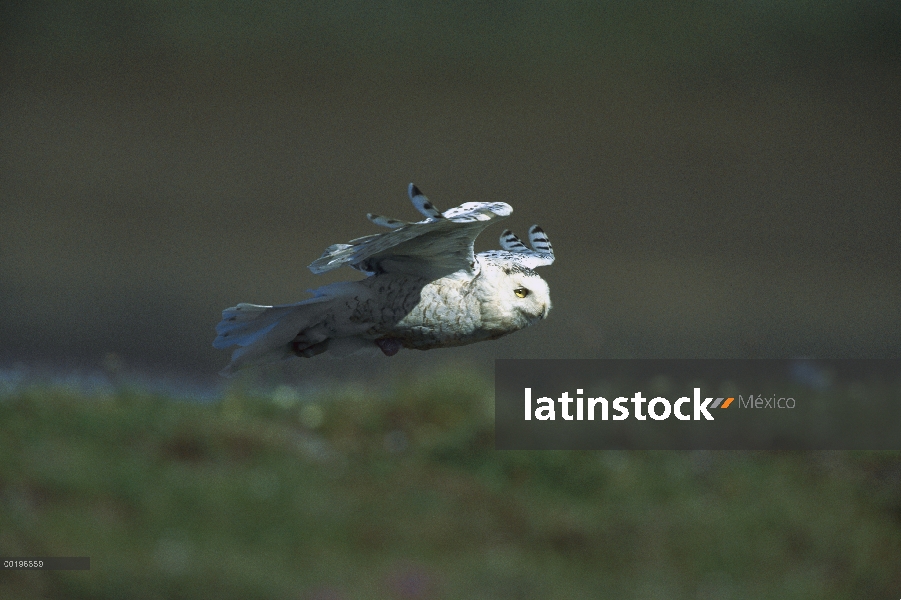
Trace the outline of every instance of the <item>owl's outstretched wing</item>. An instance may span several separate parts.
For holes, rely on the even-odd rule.
[[[468,202],[442,213],[431,204],[412,182],[407,190],[413,204],[427,219],[417,222],[405,222],[371,214],[367,215],[372,223],[393,229],[389,232],[362,237],[345,244],[335,244],[326,249],[323,255],[308,267],[316,274],[329,271],[344,265],[369,273],[402,272],[425,277],[439,277],[461,270],[475,272],[478,268],[473,249],[474,239],[493,221],[507,217],[513,212],[508,204],[500,202]]]

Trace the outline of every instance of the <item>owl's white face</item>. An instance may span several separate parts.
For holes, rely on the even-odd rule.
[[[475,282],[481,308],[482,327],[489,330],[508,333],[528,326],[546,317],[551,307],[551,303],[548,284],[532,270],[511,262],[499,263],[485,261],[481,264],[482,270]]]

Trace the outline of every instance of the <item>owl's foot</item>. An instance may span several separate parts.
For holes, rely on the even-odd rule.
[[[385,355],[390,357],[398,353],[403,346],[401,341],[395,338],[383,338],[374,341]]]

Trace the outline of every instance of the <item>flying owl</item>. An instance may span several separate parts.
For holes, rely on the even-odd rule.
[[[513,213],[510,205],[502,202],[468,202],[441,213],[411,182],[408,192],[413,205],[426,219],[410,223],[368,213],[369,221],[391,230],[330,246],[309,268],[316,275],[347,265],[368,275],[363,280],[334,283],[311,291],[313,298],[293,304],[270,306],[242,303],[223,311],[213,346],[219,350],[237,346],[223,375],[229,375],[243,366],[277,361],[295,356],[310,357],[326,352],[341,356],[370,346],[391,357],[402,348],[423,350],[464,345],[500,337],[530,325],[546,317],[551,307],[548,284],[532,269],[554,263],[554,252],[544,232],[537,225],[529,228],[530,249],[508,229],[500,235],[501,249],[474,254],[474,240],[488,225]]]

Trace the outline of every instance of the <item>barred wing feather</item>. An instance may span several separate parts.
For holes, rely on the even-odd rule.
[[[344,265],[369,273],[402,272],[425,277],[439,277],[463,269],[471,272],[476,269],[473,250],[474,239],[492,222],[510,215],[513,209],[507,204],[500,202],[470,202],[440,213],[414,185],[410,183],[409,192],[412,203],[427,219],[412,223],[370,214],[369,219],[375,224],[390,228],[389,232],[362,237],[345,244],[336,244],[329,247],[322,256],[308,267],[316,274],[329,271]]]

